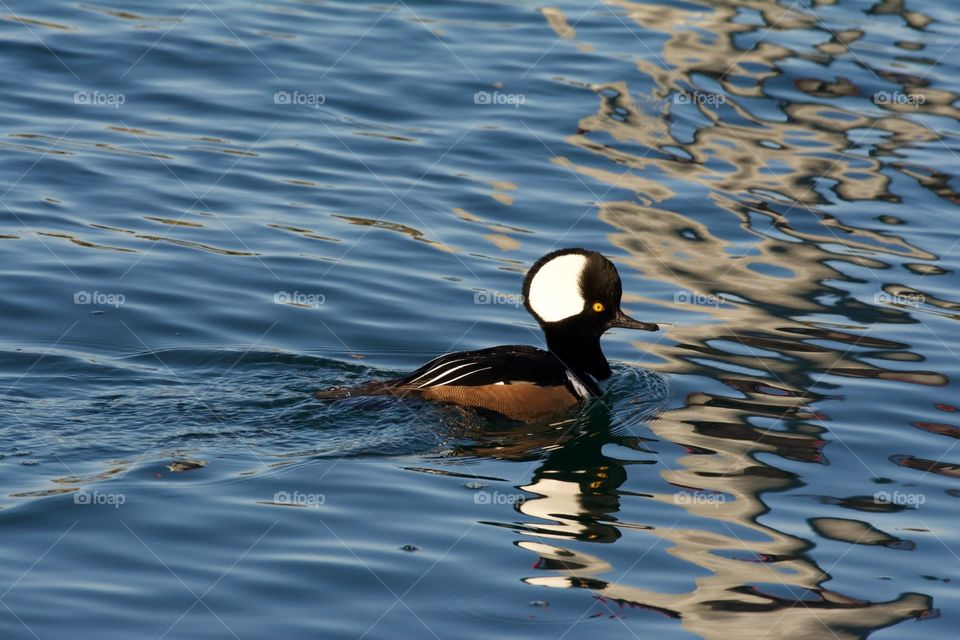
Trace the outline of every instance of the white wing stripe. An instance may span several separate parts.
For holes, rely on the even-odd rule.
[[[464,367],[470,366],[475,363],[469,362],[443,371],[438,375],[424,383],[417,388],[422,388],[431,384]]]
[[[467,376],[472,375],[479,372],[491,369],[493,367],[485,367],[483,368],[477,369],[464,374],[447,382],[441,383],[440,387],[441,386],[450,385],[456,381]],[[497,384],[503,384],[502,382]]]
[[[443,362],[429,369],[422,374],[411,380],[410,381],[411,384],[427,376],[437,370],[457,362],[461,362],[464,360],[462,359],[455,359],[447,362]],[[424,366],[428,366],[429,364]]]

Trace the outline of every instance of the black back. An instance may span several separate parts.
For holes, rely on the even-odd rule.
[[[524,345],[505,345],[486,349],[445,354],[428,362],[407,376],[395,382],[397,386],[419,389],[448,384],[471,386],[493,385],[498,383],[525,382],[543,386],[555,386],[569,384],[565,367],[552,353],[533,347]]]

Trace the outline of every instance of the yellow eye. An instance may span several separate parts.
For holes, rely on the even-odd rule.
[[[598,313],[603,312],[605,308],[603,304],[599,302],[595,302],[592,307],[594,311]]]

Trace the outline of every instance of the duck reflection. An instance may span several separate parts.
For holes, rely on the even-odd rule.
[[[611,543],[621,538],[620,527],[614,514],[620,511],[621,486],[627,480],[628,468],[637,465],[656,465],[656,452],[647,446],[653,439],[635,434],[649,417],[656,414],[669,395],[666,380],[657,374],[637,368],[618,367],[617,380],[603,400],[589,404],[573,417],[556,423],[518,426],[507,425],[491,430],[489,424],[477,425],[461,434],[464,438],[454,452],[457,456],[494,458],[516,462],[533,462],[530,479],[520,487],[528,496],[516,506],[519,512],[536,519],[519,523],[492,523],[539,537],[566,538],[595,542]],[[628,461],[609,456],[603,451],[609,444],[638,453],[639,457]],[[617,416],[616,430],[614,426],[614,410]]]
[[[768,511],[762,495],[798,486],[796,475],[757,460],[758,454],[774,454],[812,464],[821,463],[823,440],[811,429],[801,426],[809,413],[800,406],[785,414],[780,406],[755,407],[751,413],[700,393],[687,397],[685,406],[656,415],[632,413],[622,394],[565,424],[499,430],[494,437],[461,446],[455,453],[516,461],[539,460],[528,482],[519,487],[529,496],[515,506],[523,521],[486,523],[518,531],[524,537],[514,544],[536,555],[535,574],[522,579],[532,586],[593,591],[597,615],[618,615],[622,607],[647,609],[681,620],[685,629],[706,638],[861,637],[902,620],[934,614],[929,596],[910,592],[887,602],[872,602],[822,587],[832,577],[808,555],[814,543],[761,524],[757,519]],[[686,593],[666,593],[631,585],[625,577],[632,570],[643,574],[643,557],[661,545],[669,555],[708,570]],[[906,543],[857,520],[821,519],[811,525],[836,540],[906,549]],[[636,465],[657,465],[669,490],[640,494],[623,488]],[[619,566],[604,557],[603,549],[585,550],[579,542],[628,545],[637,550],[634,566]],[[651,523],[626,522],[619,519],[623,501],[650,500]],[[794,428],[778,432],[751,426],[748,417],[779,415]],[[660,448],[678,442],[687,453],[668,469]],[[626,447],[640,454],[636,459],[622,460],[604,451]],[[658,439],[633,435],[645,418]],[[676,509],[673,525],[656,524],[664,509]],[[701,518],[709,518],[722,526],[696,527]],[[691,496],[723,496],[723,500],[693,500]]]
[[[603,454],[603,445],[614,440],[606,430],[577,438],[550,454],[534,472],[530,481],[519,488],[532,495],[517,507],[520,512],[537,520],[518,527],[539,537],[571,538],[595,542],[612,543],[622,537],[616,525],[616,515],[620,510],[620,497],[617,490],[626,481],[627,473],[622,463]],[[549,559],[543,558],[542,563],[549,563]]]
[[[570,538],[595,542],[612,543],[621,537],[614,514],[620,511],[620,495],[618,490],[627,478],[625,463],[604,454],[603,447],[609,443],[615,443],[649,454],[653,453],[643,446],[644,438],[614,436],[609,428],[611,423],[609,408],[603,404],[592,407],[582,420],[588,424],[577,429],[559,443],[554,443],[546,457],[535,469],[529,482],[519,488],[532,496],[516,506],[520,512],[537,520],[512,526],[517,529],[539,537]],[[651,455],[649,460],[641,460],[640,464],[655,464]]]

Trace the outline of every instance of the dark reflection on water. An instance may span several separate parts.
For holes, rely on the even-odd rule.
[[[4,637],[85,635],[183,637],[655,637],[751,638],[955,636],[960,549],[955,529],[958,469],[956,224],[959,14],[951,2],[706,0],[665,3],[609,0],[598,5],[514,3],[208,3],[188,4],[11,2],[2,13],[0,152],[0,270],[0,480],[3,484],[0,619]],[[666,326],[649,343],[607,338],[616,372],[609,397],[558,423],[517,427],[453,410],[376,400],[312,404],[310,390],[404,371],[443,351],[541,339],[512,295],[530,262],[558,245],[598,247],[618,261],[631,314]],[[97,495],[123,504],[85,506],[75,495]]]
[[[870,602],[823,586],[832,577],[810,557],[811,542],[762,524],[759,519],[768,509],[762,495],[802,486],[799,476],[759,462],[753,456],[764,451],[804,462],[822,462],[823,440],[803,431],[772,433],[750,428],[747,418],[764,414],[792,420],[774,407],[739,410],[736,422],[726,406],[719,416],[699,399],[687,397],[687,406],[655,416],[652,426],[656,434],[690,452],[663,475],[674,492],[636,493],[622,488],[633,466],[658,464],[655,439],[614,434],[612,415],[625,413],[616,396],[625,392],[656,397],[643,383],[612,390],[607,399],[613,406],[593,409],[576,427],[554,425],[545,429],[550,451],[540,457],[528,483],[518,487],[528,495],[515,509],[526,518],[520,522],[488,523],[517,530],[526,536],[515,545],[537,555],[536,574],[523,579],[527,585],[564,589],[587,589],[594,593],[597,604],[583,613],[583,618],[617,616],[623,607],[639,608],[683,620],[686,629],[704,637],[815,637],[826,632],[841,637],[859,637],[906,619],[938,615],[929,596],[910,592],[890,601]],[[710,573],[687,592],[676,593],[640,588],[615,577],[642,566],[643,557],[656,546],[667,545],[671,555],[706,569]],[[621,498],[645,499],[687,510],[695,518],[708,518],[721,526],[704,530],[680,525],[680,518],[668,526],[628,521],[619,517]],[[876,545],[913,551],[913,543],[898,539],[856,519],[820,518],[810,524],[820,536],[853,544]],[[617,543],[625,531],[641,531],[651,539],[629,567],[619,569],[603,558],[601,548],[591,552],[567,546],[565,542]],[[495,448],[481,442],[460,452],[519,460],[544,450],[525,426],[497,439]],[[611,443],[645,455],[627,460],[603,453]]]

